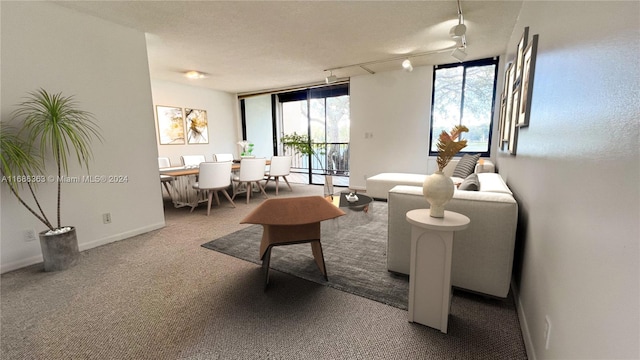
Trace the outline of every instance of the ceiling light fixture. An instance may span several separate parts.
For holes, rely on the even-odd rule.
[[[465,25],[461,23],[452,27],[450,31],[450,36],[454,38],[459,38],[465,35],[466,31],[466,25]]]
[[[207,76],[206,74],[198,71],[190,70],[192,71],[189,71],[185,72],[185,76],[190,79],[199,79],[206,78]]]
[[[411,62],[408,58],[402,62],[402,66],[406,72],[411,72],[413,71],[413,67]]]
[[[359,67],[367,71],[372,74],[376,73],[366,67],[372,65],[389,62],[401,60],[407,60],[407,55],[405,55],[393,57],[387,59],[370,61],[369,62],[359,63],[342,66],[326,69],[323,71],[333,71],[341,69],[349,68],[354,67]],[[460,45],[455,45],[446,48],[419,53],[410,54],[411,58],[419,57],[436,54],[447,52],[458,48]]]
[[[461,43],[461,46],[464,50],[466,47],[466,32],[467,28],[464,22],[464,17],[462,11],[460,0],[458,0],[457,3],[458,13],[457,11],[458,19],[458,24],[453,26],[450,30],[449,34],[452,38],[456,39],[460,39]]]
[[[460,0],[457,0],[458,14],[458,24],[454,26],[450,29],[450,35],[456,40],[456,45],[451,46],[441,49],[411,54],[406,54],[385,59],[347,65],[325,69],[325,72],[354,67],[359,67],[372,74],[376,73],[367,66],[394,61],[403,60],[402,65],[405,70],[409,72],[413,70],[413,66],[410,62],[409,57],[413,58],[443,53],[452,51],[450,55],[462,62],[466,58],[467,54],[464,50],[466,50],[466,32],[467,28],[464,22]],[[337,81],[337,79],[331,72],[331,75],[325,78],[327,84]],[[457,39],[461,39],[459,43],[457,43]]]
[[[459,48],[457,48],[452,51],[451,56],[458,60],[460,62],[461,62],[467,57],[467,53],[463,50]]]
[[[333,71],[330,71],[330,75],[325,78],[325,83],[328,84],[334,83],[337,82],[338,79],[337,76],[333,75],[332,72]]]

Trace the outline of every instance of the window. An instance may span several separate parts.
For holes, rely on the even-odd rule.
[[[497,74],[498,58],[473,61],[457,64],[442,65],[434,67],[433,95],[432,99],[430,145],[429,155],[437,156],[437,140],[439,135],[443,130],[448,132],[456,125],[463,125],[470,129],[468,133],[463,133],[462,138],[467,140],[467,146],[460,153],[479,153],[483,156],[489,156],[490,152],[495,89]]]

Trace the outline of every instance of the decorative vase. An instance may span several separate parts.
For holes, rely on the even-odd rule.
[[[441,171],[437,171],[426,178],[423,184],[423,195],[430,204],[430,216],[433,217],[440,218],[444,217],[444,205],[452,199],[454,192],[454,185],[452,180],[450,177],[446,176]]]
[[[76,231],[75,227],[71,227],[71,230],[63,233],[47,235],[47,231],[43,231],[39,233],[41,247],[44,263],[44,270],[47,272],[65,270],[76,265],[80,257]]]

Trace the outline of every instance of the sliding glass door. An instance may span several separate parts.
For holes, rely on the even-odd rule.
[[[349,140],[350,118],[348,84],[302,90],[278,95],[281,113],[280,122],[281,134],[290,134],[295,133],[308,136],[310,144],[318,155],[311,158],[298,156],[294,156],[294,171],[307,174],[309,183],[316,184],[322,184],[326,181],[324,175],[330,175],[334,177],[334,185],[348,185],[349,165]]]

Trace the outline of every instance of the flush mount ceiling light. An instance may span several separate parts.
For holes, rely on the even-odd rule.
[[[193,71],[188,71],[184,74],[187,78],[192,79],[202,79],[207,77],[208,76],[204,73],[197,71],[191,70]]]
[[[408,58],[402,62],[402,66],[406,72],[411,72],[413,71],[413,67],[411,62]]]

